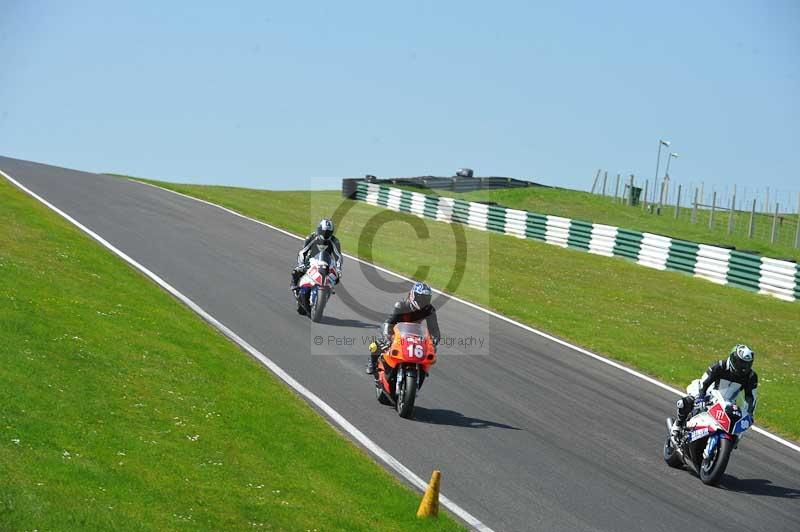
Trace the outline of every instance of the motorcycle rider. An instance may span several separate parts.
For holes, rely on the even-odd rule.
[[[394,325],[401,322],[414,322],[419,323],[425,319],[434,346],[438,345],[440,338],[440,333],[436,311],[431,303],[432,291],[429,285],[423,282],[415,282],[404,299],[395,303],[391,313],[384,322],[382,326],[382,337],[370,345],[370,358],[365,370],[366,374],[375,374],[379,354],[391,344]]]
[[[296,267],[292,271],[292,277],[290,286],[290,290],[296,290],[299,279],[306,271],[308,267],[308,259],[314,256],[324,250],[331,254],[336,262],[335,266],[338,273],[337,284],[341,281],[342,255],[339,240],[334,235],[334,225],[331,219],[323,218],[318,224],[315,231],[308,235],[305,240],[303,246],[298,252]]]
[[[703,402],[708,388],[713,386],[724,396],[727,401],[733,401],[740,391],[744,391],[746,407],[743,416],[755,414],[758,379],[756,372],[752,370],[755,354],[749,346],[742,344],[736,344],[726,360],[720,360],[708,368],[701,378],[693,381],[689,388],[689,395],[677,401],[677,417],[672,427],[671,434],[673,438],[677,437],[684,428],[687,419],[698,401]]]

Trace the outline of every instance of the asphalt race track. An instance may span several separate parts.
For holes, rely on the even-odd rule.
[[[448,301],[439,314],[443,334],[452,337],[487,336],[490,355],[460,356],[458,346],[443,354],[421,392],[415,421],[404,420],[375,400],[371,378],[363,374],[366,352],[362,338],[377,333],[377,323],[355,313],[338,295],[331,299],[324,324],[315,325],[295,313],[288,289],[288,271],[298,250],[298,240],[214,207],[152,187],[117,178],[0,157],[1,169],[173,285],[270,358],[423,479],[435,468],[443,470],[443,493],[494,530],[770,530],[800,531],[800,454],[752,431],[734,453],[720,488],[706,488],[692,472],[668,469],[660,455],[665,432],[664,417],[674,410],[675,395],[639,378],[455,301]],[[345,261],[344,288],[369,308],[389,310],[393,296],[374,289],[357,263]],[[338,345],[327,337],[353,339],[354,346]],[[314,344],[317,336],[324,338],[321,347]]]

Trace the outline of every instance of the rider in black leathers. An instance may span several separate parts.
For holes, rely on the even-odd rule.
[[[710,366],[697,383],[697,389],[690,394],[677,401],[677,417],[672,427],[671,432],[674,438],[682,431],[688,418],[694,407],[696,402],[704,400],[707,390],[711,387],[718,389],[731,402],[740,392],[744,392],[746,408],[743,414],[754,415],[756,405],[758,380],[756,372],[752,370],[755,354],[749,347],[743,344],[736,344],[726,360],[721,360]]]
[[[376,342],[370,346],[371,350],[370,359],[365,370],[366,374],[374,374],[378,358],[381,352],[391,344],[394,325],[403,322],[420,322],[424,319],[434,345],[438,345],[441,336],[435,309],[431,303],[432,293],[431,288],[426,283],[418,282],[413,285],[406,298],[395,303],[392,312],[383,323],[381,332],[383,336]]]
[[[341,282],[342,256],[339,240],[334,235],[334,223],[329,219],[322,219],[319,223],[315,231],[308,235],[305,240],[303,246],[298,252],[296,267],[292,271],[292,276],[290,289],[295,290],[300,277],[304,274],[308,267],[308,260],[324,249],[331,254],[336,263],[335,264],[338,274],[337,282]]]

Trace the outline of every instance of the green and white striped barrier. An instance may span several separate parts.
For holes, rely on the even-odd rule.
[[[356,189],[355,199],[393,210],[450,223],[460,223],[475,228],[527,239],[532,239],[567,248],[581,249],[598,255],[624,257],[651,268],[684,272],[723,285],[729,285],[791,301],[800,300],[800,271],[796,263],[769,258],[754,254],[610,226],[531,212],[437,196],[432,196],[373,183],[359,182]]]

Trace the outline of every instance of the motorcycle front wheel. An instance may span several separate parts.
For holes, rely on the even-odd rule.
[[[329,292],[326,290],[318,290],[314,304],[311,309],[311,318],[313,322],[318,323],[320,322],[323,316],[323,312],[328,298]]]
[[[733,447],[733,441],[722,438],[710,458],[703,458],[700,465],[699,474],[701,480],[704,484],[715,486],[719,484],[727,466]]]
[[[414,405],[417,389],[417,372],[408,372],[404,374],[403,380],[400,384],[400,389],[397,398],[396,408],[399,415],[404,418],[409,419],[413,416]]]

